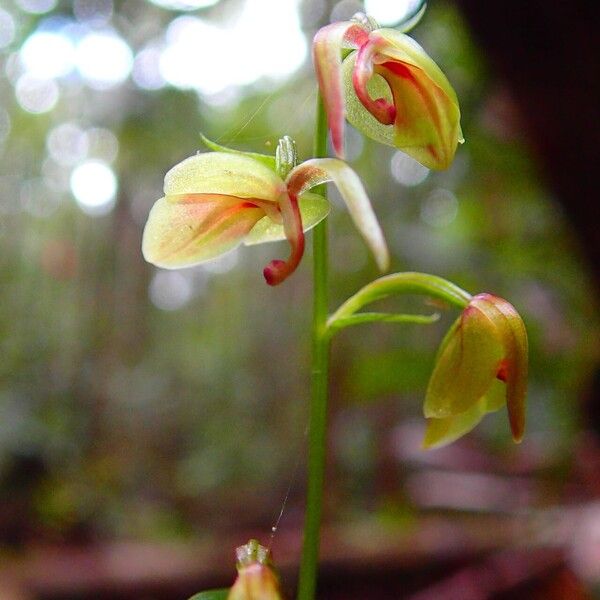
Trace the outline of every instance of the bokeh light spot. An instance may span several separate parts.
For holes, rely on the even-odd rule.
[[[35,114],[45,113],[53,109],[58,101],[59,97],[59,88],[55,81],[51,79],[40,79],[25,72],[17,81],[15,89],[16,98],[21,107],[28,112]]]
[[[105,215],[113,209],[117,188],[117,181],[114,173],[110,167],[102,161],[94,160],[88,160],[77,167],[73,172],[70,179],[71,191],[81,209],[89,215]]]
[[[156,272],[149,286],[149,294],[151,302],[159,309],[171,311],[178,310],[187,304],[193,295],[193,285],[189,278],[183,273],[178,271],[161,271]]]
[[[26,40],[21,49],[20,56],[23,66],[31,75],[42,78],[54,78],[66,75],[74,68],[74,47],[71,41],[61,34],[42,31],[34,33]]]
[[[43,14],[48,12],[55,8],[57,1],[55,0],[17,0],[18,6],[24,11],[33,14]]]
[[[415,186],[425,181],[430,171],[414,159],[401,151],[397,151],[392,157],[390,166],[392,175],[394,179],[403,185],[409,187]]]
[[[421,219],[426,223],[434,227],[444,227],[452,223],[456,218],[458,211],[458,202],[454,193],[446,189],[436,189],[430,194],[422,204],[421,213]]]
[[[424,5],[424,0],[365,0],[364,4],[366,14],[371,15],[381,26],[394,26],[405,22],[418,13]]]
[[[147,47],[137,54],[134,61],[133,68],[132,77],[137,86],[143,89],[152,90],[159,89],[165,85],[165,81],[160,71],[160,61],[161,53],[159,49],[155,47]]]
[[[216,4],[219,0],[151,0],[151,2],[158,6],[171,10],[178,11],[191,11],[212,6]]]
[[[73,3],[73,14],[78,21],[85,23],[89,25],[98,26],[106,23],[111,17],[113,13],[113,4],[111,0],[75,0]]]
[[[88,140],[85,131],[75,123],[64,123],[53,128],[48,135],[46,142],[46,146],[48,151],[54,160],[59,164],[65,166],[71,166],[77,164],[87,157],[88,147]]]
[[[111,130],[105,128],[98,127],[87,130],[86,134],[89,147],[89,155],[94,158],[102,160],[107,163],[111,163],[116,159],[119,148],[119,143],[117,138]]]
[[[15,23],[13,17],[6,11],[0,8],[0,48],[5,48],[13,42],[15,35]]]
[[[131,50],[127,44],[121,37],[110,31],[104,32],[93,32],[84,36],[77,47],[77,67],[80,73],[90,86],[97,89],[104,89],[112,87],[124,81],[128,76],[132,68],[133,58]]]

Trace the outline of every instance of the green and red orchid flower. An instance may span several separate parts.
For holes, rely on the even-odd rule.
[[[380,28],[370,19],[358,14],[355,20],[330,24],[317,32],[313,44],[313,57],[320,87],[327,113],[333,148],[337,156],[342,158],[344,154],[344,125],[345,117],[358,130],[377,141],[400,149],[430,169],[445,169],[451,164],[458,144],[463,142],[460,124],[460,111],[456,94],[442,71],[415,40],[394,29]],[[342,60],[342,52],[348,52],[347,56]]]
[[[506,405],[513,438],[517,443],[523,438],[525,423],[525,402],[527,389],[528,345],[526,330],[522,320],[514,307],[505,300],[490,294],[484,293],[472,297],[460,316],[455,322],[442,342],[428,387],[424,407],[427,425],[423,444],[424,448],[437,448],[448,444],[472,430],[488,412],[494,412]]]
[[[292,141],[287,137],[280,141],[276,158],[258,154],[238,152],[209,142],[210,147],[219,150],[194,155],[174,166],[164,177],[164,197],[156,202],[150,212],[143,234],[142,249],[145,259],[156,266],[172,269],[196,265],[226,253],[243,243],[249,245],[287,239],[292,249],[287,260],[273,260],[265,268],[263,273],[268,285],[278,285],[296,270],[304,251],[304,233],[328,215],[329,205],[324,198],[307,190],[330,180],[336,185],[350,212],[352,219],[373,253],[380,269],[385,270],[390,259],[384,237],[367,195],[356,173],[341,160],[332,158],[312,159],[297,165]]]

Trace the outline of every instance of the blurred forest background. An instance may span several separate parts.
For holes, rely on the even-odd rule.
[[[201,148],[199,133],[240,149],[271,153],[284,133],[296,138],[302,159],[310,157],[316,91],[309,42],[320,25],[350,16],[363,5],[355,0],[3,0],[0,9],[0,596],[4,600],[115,598],[184,598],[205,587],[230,584],[234,576],[234,548],[254,535],[266,543],[288,490],[290,494],[272,545],[288,591],[293,589],[302,525],[309,366],[310,250],[293,278],[274,290],[263,283],[261,267],[287,250],[277,244],[243,248],[201,267],[169,272],[145,264],[140,253],[141,232],[150,207],[161,194],[164,172]],[[509,299],[523,315],[530,336],[531,366],[527,437],[519,447],[511,443],[505,414],[490,415],[473,433],[448,448],[425,453],[418,449],[423,428],[421,405],[437,345],[456,314],[447,310],[436,325],[371,325],[339,334],[332,347],[330,446],[323,541],[322,598],[484,599],[489,598],[589,598],[600,583],[600,400],[598,396],[597,219],[592,218],[597,177],[588,158],[597,145],[598,116],[588,122],[581,101],[598,91],[576,75],[593,66],[585,61],[592,3],[576,2],[572,9],[535,2],[521,14],[507,3],[434,0],[413,34],[447,74],[460,97],[466,141],[448,172],[430,172],[401,153],[348,132],[348,159],[366,184],[393,253],[392,271],[419,270],[445,276],[471,292],[489,291]],[[375,266],[333,191],[331,308],[378,275]],[[415,7],[412,1],[370,0],[365,8],[383,24],[393,26]],[[539,79],[546,67],[557,77]],[[560,22],[560,10],[574,13]]]

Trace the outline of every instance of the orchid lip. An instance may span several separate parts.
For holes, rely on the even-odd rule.
[[[373,70],[374,56],[380,43],[379,39],[370,37],[369,41],[359,48],[357,54],[352,79],[354,89],[358,98],[365,108],[380,122],[384,125],[392,125],[396,117],[396,107],[385,98],[372,99],[367,89],[367,85],[373,74]]]

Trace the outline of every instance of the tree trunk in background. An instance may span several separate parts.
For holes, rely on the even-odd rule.
[[[600,39],[598,35],[600,4],[597,0],[574,0],[570,2],[539,0],[455,0],[462,11],[475,39],[481,47],[493,71],[508,83],[527,129],[526,135],[537,154],[539,164],[550,187],[554,190],[579,238],[582,255],[586,258],[596,291],[600,293],[600,235],[598,219],[600,205],[598,189],[600,181],[600,85]],[[600,371],[596,376],[587,399],[589,426],[600,434]]]

